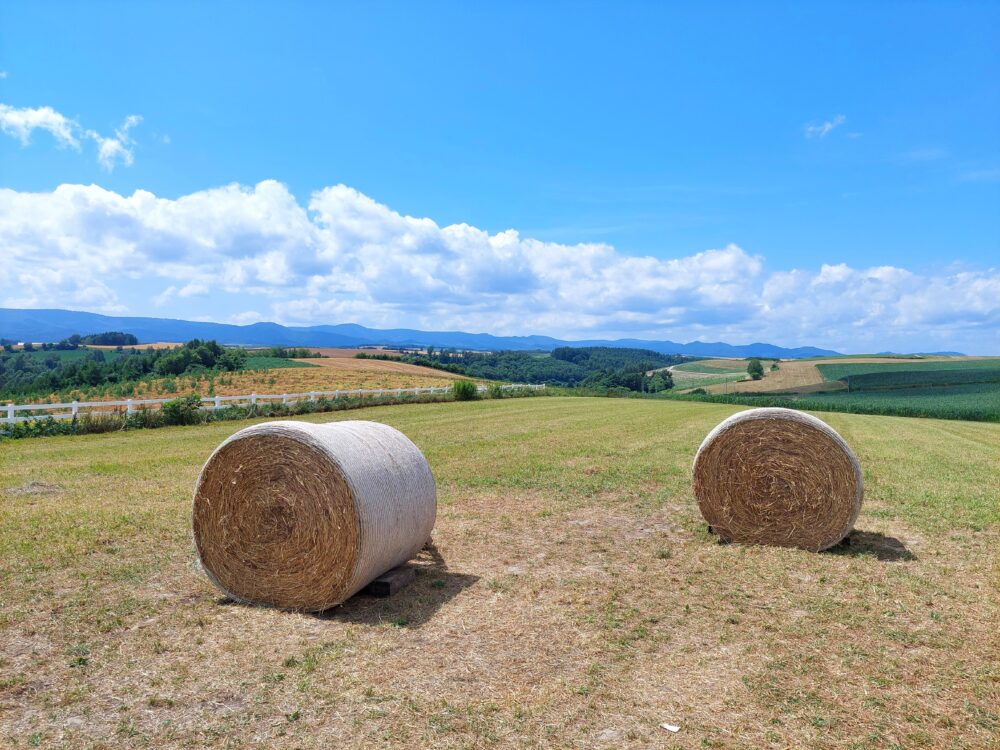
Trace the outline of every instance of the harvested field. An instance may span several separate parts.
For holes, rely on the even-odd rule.
[[[0,446],[0,746],[80,748],[156,747],[435,748],[501,747],[620,748],[982,748],[995,746],[1000,728],[996,667],[998,602],[991,582],[998,539],[1000,425],[833,414],[820,414],[849,442],[865,469],[866,499],[851,546],[817,554],[790,549],[720,545],[706,531],[690,492],[690,460],[708,429],[739,408],[699,403],[581,398],[541,398],[380,408],[306,419],[319,422],[344,417],[381,420],[406,432],[425,453],[437,478],[441,504],[433,546],[422,554],[416,583],[388,600],[358,597],[319,617],[229,604],[194,567],[189,523],[193,482],[210,450],[245,423],[13,442]],[[661,721],[681,726],[676,735],[658,728]]]
[[[323,359],[310,359],[296,360],[337,371],[345,376],[349,373],[380,374],[386,376],[409,377],[434,377],[447,380],[463,379],[464,376],[445,371],[402,362],[368,359],[344,358],[325,358]]]
[[[158,398],[195,393],[202,395],[240,395],[254,392],[273,394],[304,392],[312,390],[329,390],[427,387],[446,386],[462,376],[430,368],[390,361],[329,358],[316,359],[287,360],[297,366],[214,374],[213,378],[206,375],[188,375],[135,382],[133,398]],[[105,394],[87,393],[85,401],[116,401],[124,398],[109,388]],[[64,398],[55,393],[32,400],[36,403],[44,403]]]
[[[705,389],[711,393],[738,392],[755,392],[792,391],[826,385],[832,390],[837,387],[835,384],[825,383],[814,362],[794,361],[784,361],[779,363],[779,370],[773,371],[765,367],[763,379],[757,381],[749,380],[726,384],[718,384]]]

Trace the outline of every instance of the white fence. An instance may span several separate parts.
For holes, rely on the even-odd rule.
[[[158,408],[164,403],[179,397],[148,399],[130,399],[118,401],[100,401],[47,404],[8,404],[0,409],[1,414],[5,408],[6,416],[0,419],[0,423],[12,424],[18,422],[50,417],[56,419],[73,419],[80,415],[91,413],[133,413],[144,408]],[[452,391],[451,386],[439,387],[380,389],[361,389],[278,394],[251,394],[227,396],[210,396],[201,398],[202,410],[215,410],[234,405],[255,405],[261,402],[281,401],[284,405],[304,400],[315,401],[321,398],[331,399],[400,396],[407,394],[423,394],[448,393]],[[523,389],[542,390],[546,385],[509,384],[500,386],[504,390]],[[487,386],[479,385],[476,390],[483,392],[487,391]],[[19,417],[18,412],[25,413]]]

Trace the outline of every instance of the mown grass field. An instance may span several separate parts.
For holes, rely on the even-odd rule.
[[[727,389],[729,384],[750,378],[746,370],[749,360],[708,359],[685,363],[669,368],[674,381],[674,388],[679,392],[699,388],[706,388],[710,386],[723,385]],[[763,361],[765,369],[770,366],[770,361]]]
[[[423,553],[416,583],[388,600],[359,597],[319,617],[227,603],[194,567],[189,525],[191,491],[200,466],[217,443],[246,423],[0,443],[0,747],[583,748],[995,748],[1000,730],[998,713],[996,552],[998,540],[1000,425],[836,414],[821,414],[851,443],[864,467],[867,499],[851,545],[825,554],[717,544],[701,520],[690,493],[690,460],[707,430],[739,407],[680,402],[553,397],[380,408],[306,419],[369,418],[397,426],[423,449],[438,479],[440,503],[433,547]],[[661,721],[681,726],[676,735],[658,728]]]

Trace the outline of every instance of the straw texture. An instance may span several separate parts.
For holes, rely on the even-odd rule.
[[[862,506],[863,486],[861,467],[845,440],[823,421],[802,412],[778,408],[761,408],[740,412],[723,421],[706,436],[695,458],[693,469],[693,491],[703,517],[721,538],[735,542],[795,547],[818,552],[837,544],[850,533]]]
[[[201,565],[214,585],[238,601],[306,611],[321,611],[341,603],[384,572],[411,559],[429,539],[436,517],[436,486],[429,467],[420,450],[400,432],[383,424],[363,421],[345,421],[326,424],[277,421],[251,426],[234,434],[215,450],[202,470],[195,488],[192,526],[195,545]]]

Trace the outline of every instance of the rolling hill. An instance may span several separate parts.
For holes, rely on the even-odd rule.
[[[84,335],[111,330],[134,334],[141,342],[184,341],[194,338],[213,339],[225,344],[255,346],[353,347],[370,345],[427,346],[485,351],[508,350],[536,350],[549,351],[560,346],[607,346],[643,348],[666,354],[684,354],[696,356],[734,357],[797,358],[837,355],[834,351],[812,347],[787,348],[767,343],[736,345],[720,342],[695,342],[651,341],[637,339],[568,341],[540,335],[518,336],[496,336],[491,334],[454,331],[423,331],[412,329],[376,329],[354,324],[344,324],[297,327],[265,322],[242,325],[142,317],[117,317],[85,312],[55,309],[18,309],[0,308],[0,337],[22,341],[56,341],[74,334]]]

